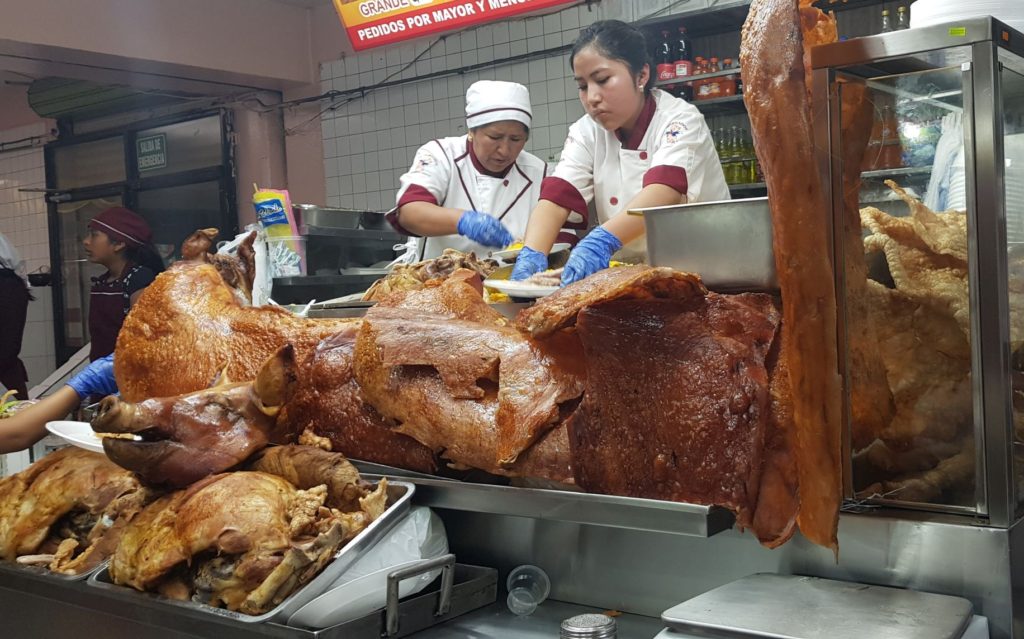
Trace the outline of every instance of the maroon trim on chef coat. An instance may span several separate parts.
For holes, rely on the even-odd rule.
[[[403,205],[415,202],[428,202],[435,205],[439,205],[437,199],[427,188],[417,184],[410,184],[401,197],[396,207],[385,215],[386,220],[389,222],[395,231],[403,235],[415,237],[421,237],[410,231],[401,225],[400,220],[400,210]]]
[[[533,181],[518,165],[516,162],[513,165],[526,182],[525,186],[521,190],[509,206],[497,217],[501,221],[511,210],[522,197],[532,186]],[[508,180],[505,180],[505,186],[508,186]]]
[[[455,160],[457,162],[468,155],[475,169],[482,174],[492,177],[499,178],[505,178],[511,170],[514,164],[510,165],[502,172],[494,172],[487,169],[482,164],[477,157],[472,147],[472,143],[467,139],[467,152]]]
[[[683,167],[668,165],[659,165],[650,168],[645,173],[643,179],[643,186],[645,187],[651,184],[661,184],[669,187],[684,195],[686,194],[688,187],[688,183],[686,171]]]
[[[624,150],[637,150],[642,141],[653,118],[656,108],[656,100],[652,95],[648,95],[638,118],[630,134],[628,139],[623,139],[623,132],[620,128],[614,133],[621,143]]]
[[[575,212],[582,216],[582,222],[566,222],[564,228],[586,229],[588,224],[588,210],[586,201],[578,189],[565,179],[555,176],[550,176],[543,179],[541,186],[539,199],[546,200]]]

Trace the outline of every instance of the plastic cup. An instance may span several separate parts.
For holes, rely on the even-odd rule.
[[[507,579],[507,587],[508,591],[507,604],[510,611],[517,615],[524,616],[532,614],[536,609],[548,596],[550,592],[550,580],[546,574],[541,568],[531,565],[521,565],[510,572]]]

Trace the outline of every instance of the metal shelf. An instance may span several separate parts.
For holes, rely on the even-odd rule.
[[[427,478],[420,476],[403,476],[402,480],[416,484],[415,502],[426,506],[453,510],[513,516],[698,537],[709,537],[732,527],[734,522],[732,513],[722,508],[675,502],[557,490],[516,487]]]
[[[730,191],[738,191],[757,190],[766,189],[766,184],[762,182],[755,183],[745,183],[735,184],[729,185]]]
[[[298,228],[301,235],[315,237],[319,240],[322,239],[370,241],[404,242],[407,237],[391,230],[369,229],[363,229],[359,228],[353,229],[325,227],[303,225]]]
[[[656,87],[661,87],[703,80],[732,75],[740,75],[740,68],[730,68],[725,70],[677,78],[670,80],[662,80],[654,82]],[[695,104],[698,104],[703,101],[696,101]]]
[[[907,167],[866,171],[861,173],[861,178],[881,178],[920,175],[930,175],[932,169],[932,165],[919,167]]]
[[[746,113],[746,108],[743,99],[743,95],[736,95],[703,100],[695,100],[690,103],[697,107],[705,116],[732,113]]]

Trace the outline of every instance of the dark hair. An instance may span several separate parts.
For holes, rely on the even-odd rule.
[[[164,262],[152,244],[144,244],[136,246],[126,246],[125,251],[125,256],[129,262],[149,268],[155,274],[159,274],[165,270]]]
[[[570,55],[570,69],[577,54],[588,46],[592,46],[604,57],[623,62],[629,68],[631,75],[635,78],[639,76],[645,64],[649,66],[649,76],[644,88],[645,94],[649,94],[655,80],[645,36],[642,31],[624,22],[617,20],[605,20],[596,22],[581,30],[573,45]]]

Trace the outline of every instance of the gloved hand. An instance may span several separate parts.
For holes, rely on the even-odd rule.
[[[622,247],[622,242],[613,234],[601,227],[596,227],[573,249],[564,268],[561,280],[562,286],[573,283],[609,266],[612,255]]]
[[[548,256],[527,246],[524,246],[517,257],[514,267],[509,279],[515,281],[526,279],[534,274],[545,270],[548,266]]]
[[[457,229],[459,234],[485,246],[502,248],[513,243],[515,238],[511,234],[498,219],[485,213],[470,210],[463,213],[458,222]]]
[[[118,389],[114,378],[113,359],[113,353],[92,362],[84,369],[69,380],[67,384],[83,399],[91,395],[104,396],[118,393]]]

